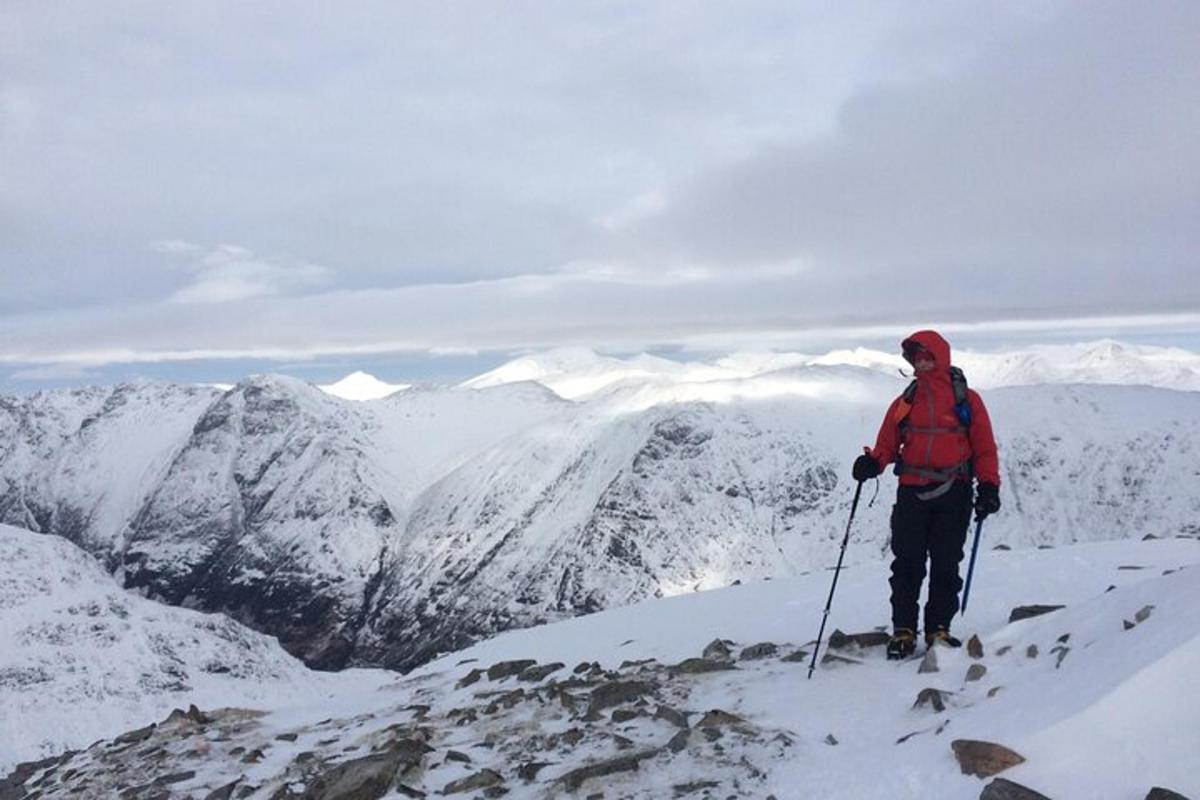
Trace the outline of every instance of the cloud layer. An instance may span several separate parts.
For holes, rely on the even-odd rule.
[[[1190,314],[1199,310],[1200,200],[1200,7],[1193,3],[970,3],[892,10],[878,3],[844,3],[836,9],[757,0],[724,4],[361,3],[334,12],[319,5],[5,5],[0,19],[0,361],[32,365],[245,356],[279,357],[396,350],[472,351],[569,343],[637,346],[770,339],[808,330],[1082,316]]]

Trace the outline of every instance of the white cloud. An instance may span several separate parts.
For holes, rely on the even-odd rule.
[[[241,301],[253,298],[292,294],[319,287],[331,281],[334,274],[332,270],[321,266],[288,260],[270,259],[257,256],[249,249],[237,245],[223,244],[207,250],[199,245],[179,240],[154,242],[150,247],[157,252],[183,258],[183,267],[194,274],[192,281],[172,294],[169,301],[182,304],[209,304]]]

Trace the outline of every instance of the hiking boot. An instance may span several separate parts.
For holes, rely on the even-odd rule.
[[[958,648],[962,646],[962,641],[952,636],[946,628],[939,628],[932,631],[927,631],[925,635],[927,646],[931,648],[936,645],[954,648]]]
[[[899,628],[893,634],[887,645],[887,660],[902,660],[912,655],[915,649],[915,634],[911,629]]]

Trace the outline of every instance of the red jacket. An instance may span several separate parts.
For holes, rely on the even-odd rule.
[[[930,371],[916,374],[917,390],[907,416],[908,424],[902,433],[900,422],[904,419],[903,394],[891,403],[878,434],[872,456],[883,468],[900,458],[906,467],[940,471],[948,470],[968,460],[973,462],[975,476],[981,482],[1000,484],[997,452],[989,416],[981,398],[975,391],[967,389],[972,421],[967,431],[962,430],[955,409],[955,399],[949,373],[951,362],[949,345],[936,331],[924,330],[913,334],[908,339],[921,345],[932,355],[936,366]],[[903,472],[898,479],[902,485],[923,485],[941,482],[937,479]],[[938,432],[925,432],[933,428]]]

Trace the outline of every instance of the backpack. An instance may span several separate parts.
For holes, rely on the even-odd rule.
[[[957,429],[944,429],[938,432],[951,432],[958,430],[968,435],[972,417],[965,375],[960,368],[951,365],[949,372],[955,403],[955,413],[960,424]],[[928,478],[947,481],[936,494],[941,493],[948,489],[953,478],[960,475],[973,476],[973,463],[969,460],[947,470],[931,470],[920,468],[906,467],[898,456],[895,463],[894,473],[898,475],[909,473],[917,474]],[[914,378],[903,393],[894,415],[894,420],[902,435],[909,425],[908,417],[911,411],[919,383]]]

